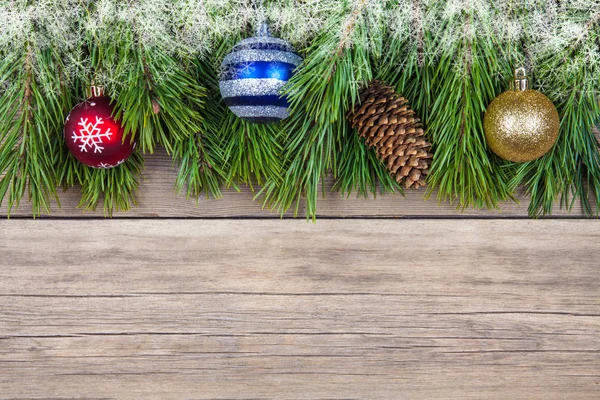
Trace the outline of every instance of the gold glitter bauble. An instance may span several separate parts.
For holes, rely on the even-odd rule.
[[[552,102],[543,94],[534,90],[517,90],[506,91],[494,99],[486,111],[484,119],[484,129],[487,142],[492,151],[504,159],[515,162],[523,162],[535,160],[550,150],[558,137],[560,121],[558,113]]]

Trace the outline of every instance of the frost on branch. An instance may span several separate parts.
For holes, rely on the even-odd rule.
[[[58,46],[65,51],[71,49],[76,45],[77,41],[83,39],[80,33],[73,27],[73,23],[77,21],[83,14],[83,2],[75,0],[38,0],[34,2],[22,0],[14,0],[0,3],[0,51],[23,49],[25,43],[38,49],[42,49],[52,46]]]
[[[514,57],[515,50],[527,42],[527,55],[533,63],[542,61],[546,55],[565,52],[590,30],[599,30],[598,23],[588,24],[600,10],[600,0],[529,0],[522,2],[509,0],[264,0],[264,12],[274,34],[290,42],[299,50],[309,47],[318,35],[331,38],[323,42],[340,43],[343,48],[360,48],[367,52],[379,51],[377,44],[380,40],[409,41],[419,40],[414,28],[415,19],[430,43],[423,54],[433,62],[443,54],[452,54],[471,37],[493,41],[503,53],[497,57]],[[113,65],[94,66],[86,49],[90,41],[106,49],[113,45],[119,49],[134,47],[152,52],[159,51],[189,60],[202,58],[218,64],[219,50],[251,34],[262,14],[258,6],[259,0],[11,0],[0,2],[0,56],[20,54],[29,46],[34,50],[32,60],[36,74],[44,73],[44,65],[39,66],[39,50],[48,49],[62,53],[66,75],[71,80],[90,81],[93,70],[112,92],[129,84],[129,67]],[[585,56],[575,62],[594,65],[600,61],[598,46],[583,39],[580,44]],[[514,62],[522,62],[524,56],[519,54]],[[456,59],[456,67],[460,69],[461,59]],[[579,70],[582,65],[571,65],[572,69]]]

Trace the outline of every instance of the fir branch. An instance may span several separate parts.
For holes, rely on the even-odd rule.
[[[80,186],[81,199],[78,205],[88,211],[95,211],[100,203],[102,204],[104,215],[111,218],[115,212],[130,210],[131,205],[137,205],[136,194],[139,188],[139,180],[144,166],[143,157],[138,153],[134,153],[130,158],[118,167],[103,169],[90,168],[80,163],[69,154],[60,164],[59,176],[65,190],[74,186]]]
[[[412,0],[412,21],[411,25],[412,35],[415,40],[416,44],[417,60],[417,66],[422,69],[425,65],[425,53],[424,55],[425,47],[425,35],[423,26],[422,13],[422,6],[419,0]]]
[[[207,144],[207,140],[202,134],[198,133],[197,135],[191,135],[185,140],[176,143],[175,157],[177,165],[179,166],[178,176],[176,182],[176,189],[179,194],[185,190],[188,198],[197,198],[204,193],[208,197],[211,193],[216,199],[222,196],[221,190],[224,180],[220,171],[215,168],[211,158],[210,144]]]
[[[377,195],[378,189],[382,193],[396,193],[403,194],[403,189],[389,173],[383,164],[377,157],[374,149],[368,148],[356,132],[351,131],[338,155],[338,178],[333,186],[332,190],[337,190],[349,196],[354,190],[359,195],[367,197],[371,194]]]
[[[340,57],[344,51],[346,49],[350,47],[351,40],[351,36],[354,31],[355,27],[357,21],[368,1],[369,0],[359,0],[358,4],[354,8],[352,12],[348,18],[345,24],[345,28],[342,34],[337,48],[336,57]]]
[[[433,105],[428,123],[434,150],[434,157],[428,179],[429,187],[428,196],[437,188],[439,201],[457,201],[460,208],[472,206],[481,207],[498,207],[499,203],[512,197],[506,171],[500,167],[496,157],[490,154],[487,148],[483,132],[483,114],[487,106],[501,90],[505,84],[494,77],[508,74],[507,65],[495,57],[496,49],[493,43],[487,35],[475,35],[473,8],[466,6],[461,17],[457,20],[462,24],[464,32],[462,41],[452,53],[443,54],[437,65],[435,86],[440,87]],[[455,64],[455,59],[459,60],[459,64]]]
[[[152,153],[159,144],[172,154],[174,142],[183,140],[201,129],[201,117],[198,110],[202,108],[205,89],[190,74],[192,55],[183,58],[182,48],[175,35],[177,21],[172,20],[174,4],[161,0],[136,0],[122,3],[115,0],[100,0],[89,5],[86,28],[88,57],[81,61],[88,66],[82,69],[87,72],[82,81],[108,87],[110,96],[117,100],[115,117],[121,120],[125,127],[126,134],[132,140],[137,140],[141,151]]]
[[[336,155],[337,167],[334,172],[337,177],[332,190],[338,190],[349,196],[355,190],[359,196],[367,197],[371,194],[376,195],[379,189],[379,193],[395,193],[404,194],[403,189],[389,173],[383,163],[378,158],[374,149],[368,148],[355,130],[344,127],[347,131],[343,134],[343,141]],[[386,60],[389,60],[391,52],[383,50],[387,37],[387,19],[380,17],[387,15],[396,7],[394,3],[381,5],[379,9],[375,10],[376,5],[372,4],[365,18],[369,18],[368,29],[357,32],[368,37],[370,59],[364,62],[374,65],[372,75],[378,69],[382,75],[386,73],[382,71]],[[356,8],[347,26],[354,25],[358,17]],[[367,3],[362,1],[359,6],[365,7]],[[348,38],[344,35],[346,43]],[[388,71],[395,68],[384,69]],[[396,39],[391,42],[397,43]],[[352,113],[352,108],[348,113]]]
[[[430,50],[437,46],[432,37],[431,33],[426,31],[424,23],[426,8],[419,0],[411,0],[411,11],[407,13],[403,6],[399,6],[395,13],[397,17],[397,25],[401,25],[399,30],[392,32],[387,41],[383,57],[377,66],[377,79],[395,86],[397,91],[410,101],[412,107],[427,128],[431,109],[437,96],[438,88],[434,84],[436,61],[431,54],[436,53]]]
[[[589,21],[584,26],[583,30],[575,42],[571,47],[573,51],[577,51],[576,50],[580,45],[588,36],[593,27],[599,23],[600,23],[600,11],[599,11],[591,17]]]
[[[277,180],[281,175],[281,167],[282,163],[281,154],[282,150],[281,141],[285,134],[282,124],[264,125],[250,123],[239,118],[226,108],[218,87],[218,78],[220,66],[210,65],[210,61],[203,61],[201,65],[199,78],[209,89],[211,109],[206,111],[205,137],[210,148],[213,169],[217,171],[219,178],[225,185],[237,188],[240,183],[249,185],[253,191],[255,184],[262,185],[269,179]],[[215,57],[212,61],[222,59],[240,39],[237,35],[227,40],[222,40],[217,47]]]
[[[2,61],[0,65],[0,85],[4,86],[0,102],[0,204],[8,194],[8,213],[19,205],[22,197],[26,195],[31,204],[34,218],[44,212],[49,213],[51,199],[58,201],[55,188],[56,183],[53,145],[61,131],[69,97],[62,89],[60,74],[60,57],[54,49],[39,49],[31,41],[24,45],[25,51],[0,54]]]
[[[84,92],[81,83],[105,84],[117,102],[117,117],[124,121],[130,139],[135,137],[143,151],[150,152],[162,144],[180,168],[176,187],[195,197],[204,191],[219,195],[219,185],[264,182],[265,201],[283,212],[294,205],[297,211],[304,194],[307,198],[307,216],[315,217],[320,181],[331,170],[336,178],[335,190],[365,194],[380,186],[384,190],[397,190],[371,151],[367,150],[344,119],[358,98],[358,89],[375,76],[395,86],[424,120],[436,151],[429,184],[439,188],[440,199],[457,200],[459,205],[496,206],[518,183],[525,182],[532,198],[531,213],[538,216],[552,211],[552,202],[559,195],[567,208],[579,197],[590,214],[599,203],[598,146],[590,131],[598,122],[597,93],[600,60],[598,0],[555,1],[532,0],[523,5],[512,0],[451,0],[443,3],[431,0],[265,1],[265,16],[279,36],[292,42],[309,56],[287,89],[292,99],[293,117],[283,125],[264,127],[249,125],[234,118],[222,104],[214,80],[219,61],[262,15],[251,0],[94,0],[13,0],[0,3],[0,199],[7,198],[11,209],[26,195],[32,199],[35,214],[48,210],[57,178],[63,185],[83,184],[84,206],[94,207],[104,201],[107,214],[132,204],[141,164],[139,156],[112,172],[95,171],[74,163],[60,139],[64,115]],[[508,83],[509,63],[522,63],[524,54],[531,60],[538,88],[554,100],[562,117],[560,139],[551,153],[534,163],[518,166],[502,163],[486,149],[481,127],[483,110]],[[211,70],[197,74],[197,58]],[[515,168],[518,174],[506,185]]]
[[[125,74],[131,85],[122,89],[117,101],[115,117],[122,119],[127,135],[131,135],[130,140],[138,139],[141,151],[152,153],[157,145],[162,145],[170,155],[173,151],[174,143],[182,140],[202,130],[202,119],[198,110],[204,106],[205,89],[170,55],[158,52],[138,49],[121,55],[122,62],[119,67],[126,70]],[[139,64],[135,67],[130,67],[128,60],[135,59]]]
[[[204,108],[199,110],[202,115],[202,130],[182,140],[175,142],[174,146],[173,159],[179,170],[176,182],[176,189],[179,194],[185,190],[188,197],[199,198],[204,192],[207,197],[211,194],[217,198],[221,197],[221,187],[225,182],[223,168],[225,163],[222,149],[220,148],[221,136],[220,126],[225,112],[224,107],[219,98],[218,89],[218,84],[215,71],[207,62],[197,62],[195,78],[206,85],[208,94],[207,102],[214,105],[209,109]]]
[[[254,191],[253,183],[263,184],[270,179],[277,179],[281,174],[281,145],[279,141],[283,134],[281,124],[271,125],[254,124],[237,117],[232,113],[228,112],[221,130],[223,134],[221,142],[222,156],[226,171],[226,181],[228,185],[233,185],[237,182],[248,184]]]
[[[350,130],[345,117],[347,112],[352,109],[358,98],[358,86],[372,79],[369,54],[364,48],[356,45],[349,49],[350,37],[359,31],[359,35],[366,37],[366,27],[355,22],[365,2],[361,2],[347,14],[343,12],[332,19],[329,25],[306,51],[307,57],[302,67],[292,79],[287,91],[291,98],[292,116],[288,122],[286,130],[290,133],[285,150],[286,167],[281,183],[269,182],[263,191],[266,203],[283,213],[294,206],[294,215],[298,212],[302,195],[306,196],[306,215],[310,218],[315,218],[320,183],[330,168],[337,177],[337,157],[342,143],[346,143]],[[345,21],[341,36],[334,35],[331,27],[340,26]],[[338,187],[349,187],[351,183],[343,183]]]
[[[600,156],[599,143],[592,132],[600,120],[600,107],[598,103],[597,77],[600,72],[600,52],[597,47],[597,43],[600,38],[599,14],[592,14],[583,25],[583,33],[574,38],[573,43],[560,52],[538,50],[537,54],[545,54],[535,60],[538,66],[539,75],[538,80],[549,89],[548,95],[557,107],[561,120],[559,137],[554,147],[540,159],[520,166],[512,182],[513,187],[525,181],[527,192],[531,198],[529,212],[531,216],[537,217],[551,214],[556,200],[560,197],[560,206],[570,210],[576,200],[580,199],[584,212],[589,215],[597,214],[600,209]],[[576,15],[580,12],[569,10]]]
[[[86,50],[89,55],[82,62],[88,72],[82,81],[106,85],[116,100],[114,117],[124,125],[126,140],[137,140],[141,151],[153,152],[157,146],[161,145],[180,162],[181,171],[176,184],[179,189],[187,182],[189,194],[196,194],[199,184],[207,185],[217,194],[219,183],[212,179],[210,170],[205,174],[200,160],[203,146],[196,142],[203,129],[203,121],[200,111],[204,104],[205,91],[190,71],[192,67],[189,61],[178,59],[165,49],[173,40],[159,36],[149,38],[147,28],[126,23],[123,18],[144,23],[150,12],[164,12],[165,4],[156,4],[157,10],[138,9],[135,4],[128,4],[126,10],[111,0],[104,0],[87,8],[87,35]],[[66,187],[81,184],[82,199],[80,206],[94,210],[102,200],[106,216],[111,216],[114,211],[128,210],[132,204],[136,204],[135,195],[139,185],[138,177],[144,165],[140,154],[135,154],[125,163],[110,170],[96,170],[79,165],[66,155],[61,162],[61,183]],[[164,26],[158,30],[164,32]],[[166,24],[165,17],[161,23]]]

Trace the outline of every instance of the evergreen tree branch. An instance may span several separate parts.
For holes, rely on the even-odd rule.
[[[308,218],[315,218],[320,183],[331,168],[337,178],[338,167],[337,160],[342,145],[347,143],[348,134],[353,133],[345,118],[348,111],[353,108],[358,98],[359,85],[368,82],[372,77],[369,54],[364,48],[356,46],[349,48],[350,38],[358,30],[363,37],[367,37],[365,27],[355,22],[367,2],[361,1],[354,9],[346,10],[332,18],[328,27],[323,30],[306,52],[307,56],[302,67],[291,80],[287,92],[290,96],[292,107],[292,115],[287,124],[287,130],[290,134],[284,151],[286,164],[281,184],[272,181],[268,183],[262,193],[265,197],[265,202],[283,213],[292,207],[297,216],[302,196],[306,196],[306,214]],[[350,173],[347,182],[337,185],[343,189],[348,189],[353,186],[354,173]],[[330,34],[344,22],[344,27],[340,36]],[[345,159],[352,158],[348,154]]]
[[[237,117],[232,113],[228,112],[221,129],[223,135],[221,141],[222,155],[226,172],[226,184],[231,185],[238,183],[248,184],[254,191],[253,183],[263,184],[270,179],[277,179],[281,174],[281,147],[280,140],[283,134],[281,124],[266,125],[254,124]]]
[[[21,199],[26,195],[31,205],[34,218],[44,212],[49,213],[51,199],[58,201],[55,188],[56,182],[54,163],[55,153],[53,144],[60,134],[69,97],[65,90],[60,76],[61,68],[61,59],[56,50],[48,48],[42,49],[38,48],[35,42],[27,41],[21,50],[17,49],[7,53],[0,53],[0,85],[3,89],[0,99],[0,204],[8,195],[8,213],[19,206]]]
[[[216,198],[222,197],[221,187],[224,182],[221,172],[215,168],[214,164],[211,160],[212,151],[210,149],[207,138],[199,133],[176,143],[175,150],[176,162],[179,168],[176,184],[176,190],[180,193],[186,191],[187,197],[196,198],[204,194],[208,197],[210,193]]]
[[[389,173],[385,166],[377,156],[375,150],[368,148],[360,138],[356,130],[343,127],[348,130],[344,135],[336,156],[338,161],[335,173],[337,177],[332,190],[337,190],[349,196],[355,190],[359,196],[367,197],[371,194],[376,195],[378,190],[382,193],[396,193],[403,194],[403,189]],[[360,29],[354,34],[366,37],[368,41],[370,58],[364,62],[373,65],[373,76],[377,70],[380,76],[385,75],[384,71],[397,70],[394,68],[385,68],[385,62],[390,60],[390,55],[401,57],[405,55],[389,51],[389,43],[407,43],[404,37],[391,39],[388,34],[387,21],[380,16],[390,14],[395,6],[394,1],[375,11],[371,10],[365,15],[365,19],[369,19],[367,24],[367,29]],[[357,7],[351,15],[350,21],[347,25],[353,29],[360,14],[357,12],[363,9]],[[358,5],[364,8],[368,3],[362,2]],[[345,33],[344,44],[349,40]],[[353,113],[351,108],[346,115]],[[358,86],[366,86],[365,82]],[[354,39],[360,43],[361,39]],[[384,78],[384,82],[391,82]],[[384,52],[384,46],[388,47]],[[365,81],[371,78],[365,77]]]
[[[199,171],[204,169],[200,164],[200,155],[203,148],[196,140],[203,129],[203,121],[200,111],[204,104],[205,91],[192,74],[192,64],[182,59],[177,59],[162,46],[149,46],[135,26],[120,20],[121,11],[130,11],[131,4],[119,6],[106,0],[103,4],[90,4],[86,11],[89,26],[94,27],[85,32],[87,39],[82,64],[89,66],[83,70],[88,72],[83,81],[107,86],[116,100],[114,117],[124,125],[126,140],[137,140],[140,151],[153,152],[157,145],[162,145],[170,153],[187,163],[176,185],[181,189],[183,180],[189,184],[190,194],[194,194],[199,180],[207,177]],[[61,168],[60,181],[66,187],[81,184],[82,199],[80,206],[94,210],[101,201],[106,215],[111,216],[114,211],[128,210],[132,204],[136,204],[135,195],[139,185],[138,177],[143,167],[143,160],[139,154],[135,154],[125,163],[110,170],[97,170],[80,165],[66,154],[59,163]],[[204,183],[209,184],[213,190],[218,191],[218,183],[208,179]],[[141,19],[145,10],[139,8],[134,16]],[[93,22],[107,20],[106,24],[95,26]],[[199,162],[196,166],[190,165],[193,161]]]
[[[202,119],[198,110],[204,106],[205,89],[171,56],[160,52],[155,49],[151,51],[141,50],[123,54],[121,68],[126,69],[125,74],[131,85],[122,89],[117,102],[116,117],[122,119],[127,134],[131,134],[131,140],[138,139],[141,151],[152,153],[157,145],[162,145],[171,155],[175,142],[184,140],[202,129]],[[138,65],[132,68],[128,62],[133,59],[137,59]]]
[[[204,108],[199,110],[202,115],[202,130],[185,139],[175,142],[173,158],[179,170],[176,182],[176,190],[180,193],[185,190],[188,197],[197,198],[204,193],[207,197],[211,194],[217,198],[221,197],[221,186],[225,184],[223,151],[220,147],[221,137],[221,121],[225,112],[223,104],[221,104],[218,92],[218,83],[214,69],[207,62],[199,61],[196,67],[196,79],[207,87],[207,103],[213,105],[209,108]]]
[[[438,2],[426,0],[377,0],[265,1],[264,11],[248,1],[146,0],[14,0],[0,3],[0,198],[13,210],[25,195],[31,200],[35,215],[49,210],[57,181],[66,186],[82,185],[82,207],[104,206],[107,215],[132,205],[143,163],[139,154],[118,168],[107,172],[83,167],[70,156],[61,137],[64,116],[91,83],[105,85],[118,106],[115,115],[125,124],[129,141],[135,139],[143,153],[164,146],[180,169],[175,187],[193,198],[207,192],[219,197],[221,185],[264,184],[258,195],[282,213],[292,206],[297,212],[305,196],[307,216],[314,218],[322,180],[330,172],[336,179],[334,190],[364,194],[400,190],[370,149],[366,148],[345,119],[357,100],[359,89],[374,77],[396,86],[424,122],[436,151],[429,179],[430,192],[438,187],[440,200],[456,201],[460,207],[479,206],[497,207],[522,182],[531,196],[530,213],[535,216],[549,214],[557,197],[569,209],[580,198],[586,213],[598,213],[600,176],[598,144],[591,131],[600,118],[598,108],[600,17],[596,0],[550,2],[534,0],[522,4],[512,0],[479,0]],[[249,124],[234,117],[221,102],[217,84],[218,63],[233,44],[250,34],[249,27],[261,18],[262,10],[278,35],[301,48],[307,59],[286,90],[292,101],[293,116],[285,123],[266,127]],[[524,56],[531,63],[537,87],[555,102],[561,117],[561,134],[555,147],[538,161],[521,165],[504,163],[487,150],[482,127],[483,112],[495,96],[507,87],[512,63],[522,65]]]
[[[210,146],[212,160],[214,161],[213,168],[217,170],[224,185],[236,187],[240,184],[246,184],[254,191],[256,184],[262,185],[269,180],[276,180],[281,176],[282,150],[281,141],[286,134],[283,123],[266,125],[254,124],[237,117],[226,107],[220,94],[219,83],[219,76],[220,66],[215,61],[221,61],[234,45],[242,38],[237,35],[220,42],[211,60],[202,61],[201,74],[200,78],[209,89],[211,109],[206,111],[206,118],[208,122],[206,130],[206,144]],[[253,30],[248,25],[248,33]]]
[[[59,176],[65,190],[74,186],[80,186],[81,199],[78,206],[88,211],[93,211],[97,209],[98,205],[102,204],[104,215],[111,218],[115,212],[130,210],[131,205],[137,205],[136,194],[139,188],[139,178],[142,172],[144,163],[141,155],[136,152],[131,157],[118,167],[107,169],[99,169],[88,167],[80,163],[69,154],[60,163]]]
[[[529,213],[533,218],[551,214],[556,200],[560,197],[560,206],[570,210],[578,198],[581,202],[584,212],[589,215],[597,214],[600,207],[600,156],[599,143],[592,132],[600,120],[600,108],[598,104],[598,81],[589,80],[590,76],[598,76],[600,72],[597,43],[600,39],[599,14],[593,14],[585,24],[583,33],[574,40],[573,44],[561,52],[547,52],[536,60],[539,73],[538,80],[548,89],[550,98],[557,107],[561,120],[559,137],[554,147],[540,159],[520,166],[512,182],[513,187],[525,181],[527,192],[530,197]]]
[[[377,79],[396,86],[396,90],[403,96],[408,99],[412,107],[427,128],[431,110],[438,93],[438,87],[434,84],[436,60],[431,50],[437,46],[431,33],[425,30],[424,22],[425,6],[420,0],[412,0],[410,13],[404,15],[407,20],[397,22],[405,26],[407,31],[393,32],[388,39],[384,56],[378,66]]]
[[[428,127],[434,150],[434,156],[428,181],[429,185],[428,195],[437,187],[439,201],[457,201],[460,208],[472,206],[497,208],[500,202],[512,198],[512,193],[508,185],[509,176],[487,148],[483,131],[483,115],[487,106],[501,91],[508,79],[496,79],[498,75],[507,76],[508,68],[507,64],[495,57],[496,47],[488,35],[475,35],[473,23],[473,9],[467,6],[459,20],[463,25],[463,39],[452,53],[443,54],[437,64],[434,85],[439,88],[428,122]],[[457,66],[455,59],[460,62]]]

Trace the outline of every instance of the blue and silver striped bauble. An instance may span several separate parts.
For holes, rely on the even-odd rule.
[[[262,24],[257,35],[242,41],[236,45],[223,61],[220,83],[220,91],[225,102],[234,114],[246,120],[257,123],[268,123],[281,121],[289,116],[289,104],[287,99],[280,94],[281,89],[291,77],[302,59],[287,42],[270,36],[266,24]]]

